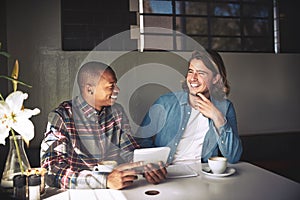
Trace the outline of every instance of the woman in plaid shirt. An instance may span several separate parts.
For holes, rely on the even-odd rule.
[[[160,169],[156,169],[153,165],[149,164],[145,166],[141,162],[131,163],[133,150],[139,147],[131,135],[129,121],[121,105],[115,103],[119,90],[116,84],[117,80],[114,71],[108,66],[99,62],[90,62],[83,65],[80,69],[77,76],[77,81],[80,91],[80,95],[69,101],[62,102],[56,109],[49,114],[47,129],[44,139],[41,145],[41,167],[45,168],[49,171],[46,179],[47,185],[62,188],[101,188],[122,189],[132,184],[137,177],[138,172],[135,168],[143,166],[145,170],[144,175],[148,182],[153,183],[158,183],[165,179],[166,171],[160,162]],[[117,161],[119,165],[110,174],[100,173],[92,170],[100,161]]]

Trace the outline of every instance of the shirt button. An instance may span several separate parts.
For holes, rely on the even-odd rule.
[[[221,141],[222,144],[224,144],[224,141]]]
[[[175,147],[176,146],[179,144],[175,143]]]
[[[190,114],[190,112],[187,113]]]
[[[184,127],[181,129],[184,130]]]

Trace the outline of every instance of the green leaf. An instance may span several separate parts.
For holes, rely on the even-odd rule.
[[[10,57],[10,54],[6,52],[0,51],[0,55],[2,55],[8,58]]]
[[[4,78],[11,81],[16,81],[17,83],[25,86],[30,88],[33,87],[23,82],[12,78],[7,76],[0,75],[0,78]]]

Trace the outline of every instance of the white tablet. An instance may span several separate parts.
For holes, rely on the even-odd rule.
[[[146,163],[144,164],[151,163],[157,163],[160,161],[166,163],[170,152],[170,148],[168,147],[152,147],[154,148],[149,148],[135,149],[134,152],[133,160],[134,162],[143,161]]]

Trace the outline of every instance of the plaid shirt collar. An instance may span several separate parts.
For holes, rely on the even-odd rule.
[[[86,118],[92,121],[96,121],[98,120],[98,116],[101,115],[106,112],[107,108],[106,106],[102,107],[102,110],[100,111],[97,110],[86,102],[81,95],[77,97],[73,100],[73,105],[77,107],[83,114]]]

